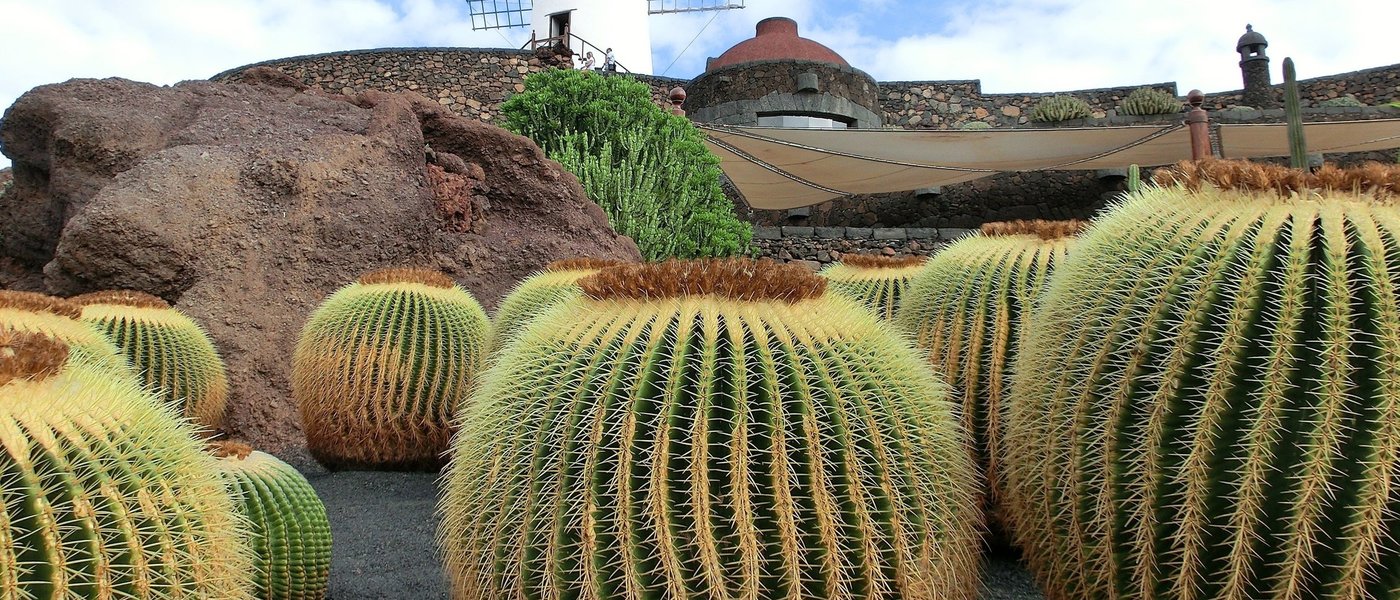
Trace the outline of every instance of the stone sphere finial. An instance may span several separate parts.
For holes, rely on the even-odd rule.
[[[1187,103],[1194,108],[1200,108],[1203,104],[1205,100],[1204,94],[1198,89],[1191,89],[1186,96]]]
[[[671,103],[676,106],[682,105],[687,97],[686,91],[681,86],[675,86],[668,93],[668,98]]]

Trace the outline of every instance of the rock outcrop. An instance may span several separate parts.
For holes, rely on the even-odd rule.
[[[288,384],[291,352],[304,319],[326,295],[364,271],[385,266],[414,265],[442,268],[490,308],[517,281],[551,260],[580,255],[637,260],[636,245],[613,231],[600,207],[588,200],[577,181],[527,139],[454,114],[420,95],[370,92],[355,97],[323,95],[269,68],[237,84],[188,82],[166,88],[119,79],[79,80],[36,88],[20,98],[0,122],[0,150],[13,161],[14,182],[0,199],[0,286],[68,295],[105,288],[131,288],[163,296],[209,329],[229,366],[231,383],[229,434],[272,449],[299,446],[303,440]]]

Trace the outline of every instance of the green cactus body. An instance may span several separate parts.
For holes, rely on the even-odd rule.
[[[970,434],[974,454],[989,485],[985,503],[993,533],[1004,534],[1009,527],[1001,510],[999,466],[1003,459],[1000,444],[1012,363],[1025,312],[1029,311],[1053,268],[1063,261],[1074,237],[1085,225],[1080,221],[1021,221],[985,224],[981,235],[964,238],[936,254],[910,285],[894,323],[908,333],[934,369],[946,378],[956,402],[960,403],[963,428]]]
[[[45,334],[56,338],[68,344],[72,353],[85,355],[90,362],[106,366],[114,373],[132,377],[136,375],[129,362],[117,347],[101,334],[79,320],[82,310],[80,306],[67,300],[36,293],[0,290],[0,331],[32,332]]]
[[[1300,170],[1308,168],[1307,155],[1308,154],[1301,112],[1301,105],[1294,63],[1291,58],[1286,57],[1283,62],[1284,86],[1284,100],[1288,139],[1290,148],[1290,166]]]
[[[445,483],[440,538],[456,599],[554,598],[974,598],[978,583],[978,524],[975,473],[944,389],[902,339],[850,300],[823,292],[824,281],[801,267],[733,260],[616,267],[580,281],[585,295],[534,319],[488,370],[462,417]]]
[[[488,319],[478,303],[452,280],[434,271],[408,269],[374,272],[335,292],[315,311],[304,328],[293,357],[292,390],[299,407],[311,453],[324,464],[334,467],[381,468],[439,468],[450,437],[452,414],[467,397],[487,343]]]
[[[263,600],[318,600],[326,597],[330,567],[332,539],[326,509],[307,479],[288,464],[266,453],[255,451],[243,444],[221,442],[214,447],[215,455],[219,457],[225,478],[238,493],[240,511],[250,522],[250,544],[254,552],[255,596]]]
[[[1035,122],[1056,122],[1086,118],[1092,115],[1092,110],[1087,102],[1074,96],[1060,95],[1055,95],[1040,100],[1032,109],[1030,117]]]
[[[519,283],[501,302],[492,321],[491,340],[488,350],[488,354],[494,354],[530,320],[557,304],[576,298],[580,293],[576,281],[606,267],[622,264],[618,261],[596,259],[571,259],[552,263],[543,270]]]
[[[245,542],[246,528],[217,473],[216,460],[204,453],[187,426],[129,377],[114,377],[108,368],[46,333],[0,331],[0,598],[30,599],[205,598],[249,600],[251,558]]]
[[[819,274],[828,280],[828,289],[857,301],[885,321],[893,319],[904,290],[908,288],[910,282],[923,268],[925,258],[920,256],[889,258],[881,256],[847,254],[841,260],[826,267]]]
[[[1121,105],[1121,112],[1126,115],[1151,115],[1170,114],[1180,112],[1182,107],[1181,101],[1168,92],[1147,87],[1143,87],[1130,92],[1124,99]]]
[[[224,365],[206,331],[189,317],[171,307],[162,299],[139,292],[125,291],[110,291],[81,295],[70,300],[82,306],[82,320],[100,331],[122,351],[147,387],[153,389],[161,398],[196,424],[208,430],[219,430],[223,428],[228,391],[228,383]]]
[[[1273,190],[1308,186],[1400,192],[1400,169],[1382,167],[1345,174],[1329,168],[1313,177],[1279,167],[1211,162],[1183,166],[1095,223],[1053,275],[1034,317],[1028,321],[1015,369],[1006,444],[1008,492],[1017,534],[1033,570],[1050,598],[1284,599],[1391,599],[1400,597],[1400,345],[1400,209],[1368,192],[1303,190],[1283,197]],[[1255,186],[1261,189],[1217,189],[1203,180]]]

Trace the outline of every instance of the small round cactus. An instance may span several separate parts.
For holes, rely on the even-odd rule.
[[[534,319],[494,362],[462,414],[442,497],[440,537],[455,599],[570,597],[598,600],[617,598],[974,598],[978,587],[978,526],[975,472],[943,387],[904,341],[852,300],[825,293],[826,281],[801,267],[745,260],[685,261],[608,268],[578,282],[584,294]]]
[[[520,282],[500,303],[492,321],[491,340],[487,353],[494,354],[502,348],[508,340],[530,320],[557,304],[573,299],[581,293],[577,285],[578,280],[594,273],[603,268],[619,265],[621,261],[606,259],[578,258],[553,261],[541,271]]]
[[[318,600],[326,597],[331,559],[331,532],[325,507],[308,481],[291,466],[271,455],[253,450],[246,444],[224,441],[211,444],[212,453],[220,460],[221,472],[237,494],[240,511],[250,522],[249,542],[254,554],[254,595],[261,600]]]
[[[1288,599],[1400,599],[1400,317],[1400,168],[1373,164],[1350,172],[1327,167],[1315,173],[1252,163],[1206,161],[1157,170],[1154,185],[1124,201],[1079,238],[1068,258],[1053,274],[1025,331],[1015,366],[1005,448],[1007,489],[1016,535],[1037,578],[1050,598]]]
[[[68,344],[72,352],[86,355],[91,361],[108,367],[113,373],[135,376],[130,363],[113,343],[81,321],[82,307],[67,300],[38,293],[0,290],[0,332],[5,330],[43,333],[54,337]]]
[[[245,541],[245,528],[221,479],[214,459],[204,453],[189,427],[138,385],[133,377],[115,377],[109,368],[51,334],[0,329],[0,594],[7,598],[210,598],[249,600],[251,555]]]
[[[926,259],[922,256],[888,257],[877,255],[844,254],[839,261],[821,270],[820,275],[828,280],[828,290],[855,300],[865,306],[880,318],[887,321],[893,319],[902,294],[912,280],[923,268]]]
[[[370,273],[334,293],[313,313],[302,332],[293,357],[292,390],[301,413],[311,453],[329,467],[435,469],[443,464],[455,410],[466,400],[484,353],[490,323],[477,301],[442,272],[423,269],[389,269]]]
[[[1063,261],[1075,235],[1087,224],[1082,221],[1036,221],[985,223],[979,235],[963,238],[937,253],[909,285],[894,323],[912,336],[913,341],[933,367],[951,386],[954,400],[960,403],[963,426],[971,435],[975,455],[988,481],[986,506],[993,532],[1003,536],[1008,526],[1001,511],[999,474],[1001,430],[1004,420],[1006,396],[1010,386],[1010,370],[1022,325],[1053,268]]]
[[[80,295],[69,299],[82,307],[82,320],[99,330],[124,353],[145,385],[157,392],[160,397],[200,427],[216,431],[223,428],[228,386],[224,365],[207,333],[195,322],[160,298],[140,292],[127,290],[111,290]]]

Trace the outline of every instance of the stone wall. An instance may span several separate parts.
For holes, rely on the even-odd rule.
[[[879,84],[881,104],[887,122],[909,129],[955,129],[970,121],[983,121],[995,127],[1029,126],[1031,110],[1042,98],[1055,95],[1072,95],[1088,102],[1095,117],[1104,117],[1116,114],[1119,103],[1132,91],[1141,87],[1149,87],[1177,94],[1176,84],[1172,82],[1049,93],[1015,94],[982,94],[979,80],[955,80],[951,81],[901,82],[883,82]]]
[[[794,262],[815,269],[839,260],[845,254],[917,255],[928,256],[955,239],[971,234],[975,230],[952,228],[869,228],[847,227],[754,227],[753,246],[759,257],[772,259],[781,262]]]
[[[1379,106],[1400,100],[1400,63],[1387,66],[1299,80],[1299,96],[1304,107],[1317,107],[1325,100],[1349,95],[1369,106]],[[1220,109],[1241,105],[1243,89],[1207,94],[1206,109]],[[1281,106],[1283,83],[1279,82],[1271,86],[1273,99]]]
[[[688,96],[683,108],[697,121],[739,125],[757,124],[757,117],[768,113],[833,115],[843,117],[853,126],[876,129],[884,124],[878,97],[878,85],[868,74],[854,68],[819,62],[798,60],[772,60],[751,62],[722,68],[702,74],[685,86]]]

